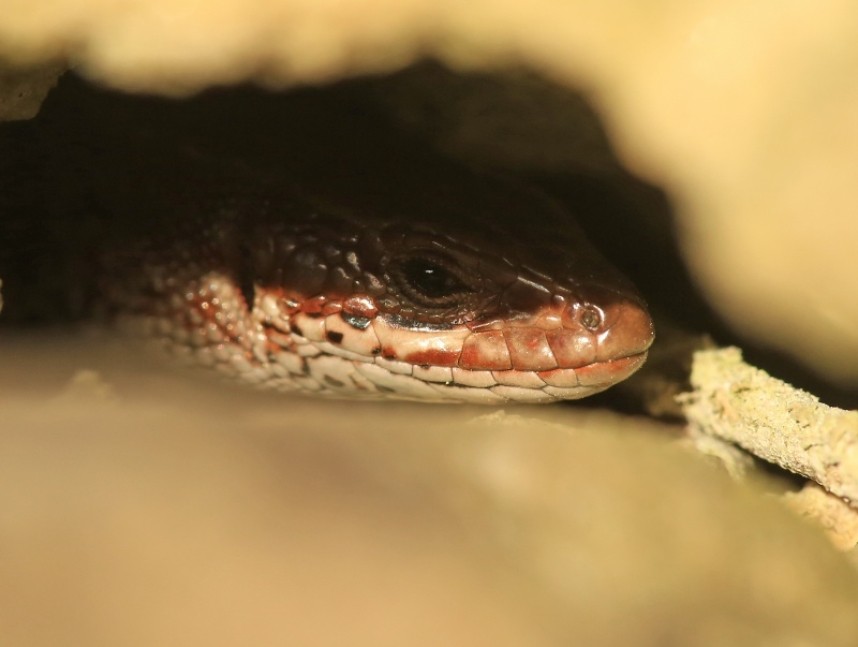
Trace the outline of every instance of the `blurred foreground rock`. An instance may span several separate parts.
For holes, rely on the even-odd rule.
[[[111,351],[69,343],[65,351],[81,361],[57,361],[56,346],[2,348],[7,361],[0,371],[0,528],[4,554],[0,567],[0,631],[7,645],[301,644],[528,645],[854,645],[858,638],[858,576],[819,534],[755,491],[739,488],[699,459],[666,446],[662,429],[645,421],[583,410],[530,408],[488,414],[482,409],[378,406],[287,399],[194,382],[153,369],[118,345]]]

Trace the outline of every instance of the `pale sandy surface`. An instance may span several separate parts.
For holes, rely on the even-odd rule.
[[[6,363],[0,370],[0,533],[4,540],[0,570],[0,629],[6,645],[331,644],[572,645],[853,645],[858,639],[858,577],[817,531],[794,518],[780,504],[738,486],[697,457],[666,446],[667,431],[643,420],[572,409],[477,410],[431,407],[385,407],[276,398],[192,380],[154,369],[119,345],[63,343],[65,360],[49,342],[35,348],[20,341],[2,346]]]

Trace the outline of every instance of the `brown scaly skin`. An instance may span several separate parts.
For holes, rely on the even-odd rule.
[[[594,251],[569,215],[542,193],[508,179],[474,171],[438,157],[395,134],[357,127],[347,114],[316,112],[315,126],[300,123],[255,150],[253,162],[203,145],[122,131],[123,146],[94,147],[85,190],[105,213],[121,213],[135,223],[134,235],[100,258],[101,287],[115,316],[149,336],[158,336],[185,354],[248,381],[283,390],[311,391],[327,395],[483,402],[572,400],[598,392],[631,375],[644,362],[654,331],[644,303],[629,282]]]

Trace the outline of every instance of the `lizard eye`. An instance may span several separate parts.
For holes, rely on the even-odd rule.
[[[472,291],[461,278],[460,271],[451,261],[434,257],[422,256],[414,256],[401,259],[395,263],[392,274],[403,294],[421,305],[430,307],[447,306],[458,302],[463,296]]]

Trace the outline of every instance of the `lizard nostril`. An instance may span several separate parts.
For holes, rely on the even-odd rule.
[[[582,326],[591,331],[595,332],[602,326],[604,319],[600,310],[594,306],[588,305],[581,310],[580,321]]]

